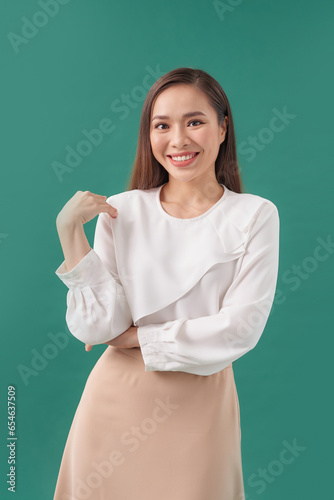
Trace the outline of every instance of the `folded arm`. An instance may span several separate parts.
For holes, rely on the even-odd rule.
[[[272,203],[266,203],[257,215],[249,232],[245,251],[237,275],[225,295],[219,312],[215,315],[189,319],[184,318],[159,324],[151,324],[138,327],[138,337],[145,365],[145,371],[183,371],[203,375],[208,375],[220,371],[255,347],[263,333],[272,305],[276,288],[279,259],[279,217],[277,207]]]

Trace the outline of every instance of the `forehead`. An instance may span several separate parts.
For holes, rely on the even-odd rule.
[[[170,116],[173,115],[177,116],[189,111],[200,110],[208,114],[214,112],[205,93],[203,91],[192,85],[177,84],[165,89],[156,99],[152,107],[151,115],[156,114],[161,114]]]

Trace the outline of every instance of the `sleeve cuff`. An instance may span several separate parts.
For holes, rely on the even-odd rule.
[[[145,366],[145,371],[154,371],[155,352],[153,348],[149,344],[152,340],[152,333],[154,337],[154,325],[148,325],[144,326],[137,326],[137,334]]]
[[[168,351],[167,345],[168,345],[167,333],[165,341],[160,341],[158,329],[159,325],[153,324],[142,326],[137,326],[137,334],[145,366],[145,371],[167,370],[166,366],[173,365],[171,362],[167,362],[166,355]]]
[[[56,270],[55,273],[63,282],[67,287],[73,289],[78,288],[82,288],[86,286],[94,286],[109,281],[113,278],[104,265],[102,261],[93,248],[69,271],[65,271],[65,259]]]

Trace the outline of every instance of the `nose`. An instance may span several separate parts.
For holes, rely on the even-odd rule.
[[[189,139],[187,133],[187,129],[181,125],[179,126],[175,126],[171,134],[170,145],[179,149],[186,145],[190,144]]]

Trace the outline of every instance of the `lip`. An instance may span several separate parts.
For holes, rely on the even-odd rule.
[[[199,154],[199,152],[187,152],[187,154],[183,153],[178,154],[177,156],[183,156],[195,154],[196,155],[192,158],[188,160],[182,161],[174,161],[171,156],[172,155],[167,155],[167,156],[172,164],[173,166],[180,167],[185,167],[191,164],[195,161]],[[175,154],[172,156],[176,156]]]

